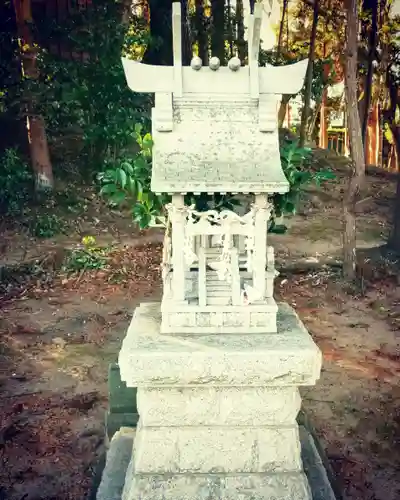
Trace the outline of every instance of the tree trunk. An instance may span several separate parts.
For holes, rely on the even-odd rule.
[[[287,94],[283,94],[278,112],[278,128],[282,128],[284,123],[285,117],[286,117],[287,107],[291,98],[292,98],[292,95]]]
[[[204,66],[208,66],[208,40],[207,34],[205,29],[204,16],[204,0],[196,0],[195,20],[195,24],[197,33],[198,51],[198,55],[201,59]]]
[[[149,44],[143,58],[143,62],[147,64],[160,65],[173,65],[173,59],[172,24],[172,0],[148,0],[150,15],[150,33],[155,42]],[[192,52],[189,26],[188,28],[187,0],[181,0],[182,24],[182,62],[186,65],[190,63]]]
[[[314,112],[308,128],[307,134],[310,138],[313,136],[317,121],[321,111],[323,96],[326,89],[326,87],[325,86],[322,92],[320,100],[316,103]]]
[[[244,24],[244,19],[243,0],[236,0],[236,16],[237,34],[237,38],[236,42],[238,50],[238,56],[243,64],[246,57],[246,46],[244,38],[245,31]]]
[[[173,65],[172,34],[172,4],[171,0],[148,0],[150,12],[150,34],[154,41],[153,43],[150,43],[143,57],[143,62],[147,64],[160,65]]]
[[[282,48],[283,33],[285,22],[286,15],[287,13],[289,0],[283,0],[282,14],[280,24],[278,41],[277,52],[277,59],[279,60],[281,54]]]
[[[400,174],[398,171],[396,192],[395,205],[393,215],[393,225],[392,230],[389,241],[389,247],[396,251],[398,253],[400,253]],[[400,155],[400,133],[397,139],[397,155],[400,159],[399,153]]]
[[[372,0],[371,5],[371,24],[369,36],[368,68],[364,86],[364,102],[362,120],[362,139],[365,148],[368,122],[371,101],[373,80],[374,70],[373,63],[375,56],[377,44],[378,20],[378,4],[377,0]]]
[[[398,165],[397,166],[397,183],[395,203],[393,215],[393,225],[389,240],[389,247],[399,253],[400,253],[400,173],[399,169],[400,155],[400,124],[396,122],[396,110],[397,106],[400,106],[400,95],[399,97],[397,82],[392,79],[390,67],[387,72],[387,79],[390,96],[390,125],[393,136],[395,148],[396,148]]]
[[[225,64],[225,0],[211,0],[212,24],[211,47],[211,56],[215,56],[218,57],[221,63],[221,66]]]
[[[313,65],[315,54],[315,49],[317,28],[319,13],[319,0],[314,0],[313,15],[313,22],[310,40],[309,57],[305,83],[304,104],[302,111],[300,130],[300,136],[299,143],[300,147],[304,147],[305,144],[308,126],[308,120],[310,112],[310,107],[312,90],[313,72]]]
[[[183,65],[189,65],[193,55],[192,47],[191,32],[189,19],[188,14],[188,0],[181,0],[182,24],[182,61]]]
[[[26,94],[27,110],[27,121],[28,137],[31,161],[35,177],[35,188],[36,192],[53,189],[54,183],[53,172],[47,140],[45,123],[43,118],[35,114],[35,104],[33,96]],[[34,47],[34,41],[30,26],[32,22],[31,5],[31,0],[14,0],[14,6],[19,36],[21,41],[21,54],[22,64],[24,72],[28,78],[34,79],[38,77],[36,61],[36,51]]]
[[[32,165],[35,175],[35,186],[37,192],[49,190],[52,190],[54,186],[54,181],[48,146],[44,120],[39,116],[28,116],[28,133],[30,152]]]
[[[347,46],[345,61],[345,87],[347,106],[348,127],[349,133],[352,167],[348,188],[344,200],[343,261],[343,269],[344,277],[349,280],[354,280],[356,276],[356,205],[365,176],[365,163],[360,120],[358,109],[357,76],[358,54],[357,56],[358,44],[358,19],[357,0],[347,0],[346,4],[347,14],[346,37]]]

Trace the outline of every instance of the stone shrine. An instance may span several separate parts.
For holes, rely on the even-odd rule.
[[[277,122],[277,104],[282,93],[296,94],[303,85],[307,61],[283,67],[258,67],[262,7],[258,4],[250,17],[248,63],[246,67],[234,56],[224,68],[214,56],[205,68],[198,57],[194,57],[189,67],[182,66],[180,3],[173,3],[173,67],[150,66],[123,59],[128,86],[136,92],[155,92],[155,106],[152,113],[153,151],[152,191],[171,194],[163,258],[163,297],[161,303],[142,304],[136,310],[119,355],[121,377],[128,387],[136,387],[139,421],[123,492],[123,500],[199,500],[208,499],[311,500],[310,488],[303,471],[296,417],[300,408],[299,386],[315,384],[320,374],[321,354],[294,311],[286,304],[277,305],[273,296],[273,284],[276,274],[273,249],[267,243],[268,222],[272,208],[267,196],[288,191],[289,186],[281,166]],[[244,193],[255,197],[249,212],[241,215],[229,210],[200,212],[184,203],[186,193]]]

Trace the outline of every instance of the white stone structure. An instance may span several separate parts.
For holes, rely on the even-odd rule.
[[[314,384],[319,376],[321,360],[319,351],[292,309],[285,305],[277,306],[273,296],[273,281],[276,275],[273,249],[267,246],[267,225],[271,210],[267,195],[288,191],[288,183],[281,168],[277,126],[276,105],[282,93],[297,93],[303,85],[307,61],[284,67],[258,67],[262,6],[257,3],[254,15],[250,17],[248,66],[241,67],[236,57],[224,68],[214,56],[206,68],[196,56],[189,67],[181,67],[180,3],[173,5],[174,67],[154,67],[123,60],[128,84],[132,90],[156,93],[153,113],[153,159],[152,190],[172,194],[163,259],[164,294],[161,304],[145,304],[137,309],[120,353],[119,362],[122,379],[130,386],[138,387],[138,410],[140,417],[131,463],[126,476],[123,500],[150,500],[255,499],[310,500],[310,492],[302,468],[296,416],[301,405],[297,386]],[[236,192],[254,194],[254,202],[249,212],[242,216],[228,210],[199,212],[184,203],[184,194],[189,193]]]
[[[181,67],[180,4],[174,4],[173,24],[174,32],[174,67],[156,67],[123,60],[128,83],[132,90],[155,92],[155,107],[152,114],[154,139],[152,185],[152,191],[172,193],[172,202],[168,209],[171,238],[166,241],[164,264],[164,295],[162,305],[161,333],[223,333],[276,332],[276,304],[272,295],[275,274],[273,248],[266,249],[267,225],[271,209],[267,194],[287,192],[289,185],[281,169],[276,110],[281,93],[298,93],[303,83],[307,60],[287,67],[258,67],[262,5],[257,3],[255,15],[250,17],[249,32],[252,42],[249,46],[249,66],[241,68],[236,57],[225,67],[219,67],[218,58],[210,58],[210,67],[203,68],[197,56],[189,67]],[[197,193],[234,192],[255,193],[255,201],[250,212],[241,217],[231,211],[199,213],[184,204],[184,195],[189,192]]]

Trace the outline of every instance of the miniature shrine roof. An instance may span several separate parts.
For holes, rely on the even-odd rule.
[[[260,132],[258,103],[248,98],[231,96],[231,100],[197,96],[193,98],[175,98],[173,108],[173,129],[170,133],[159,132],[153,123],[154,146],[151,189],[156,192],[180,193],[185,192],[261,192],[269,193],[288,191],[289,185],[281,167],[276,116],[276,100],[269,103],[271,130],[267,132]]]
[[[260,30],[264,6],[257,2],[249,20],[248,33],[248,57],[247,66],[243,67],[238,57],[231,58],[226,67],[221,67],[218,57],[211,57],[206,68],[198,56],[194,56],[189,67],[182,65],[181,7],[179,2],[173,2],[173,13],[172,18],[174,66],[152,66],[122,58],[128,84],[135,92],[155,92],[155,105],[152,111],[153,156],[151,190],[157,193],[215,192],[272,193],[288,192],[289,185],[281,167],[277,118],[277,104],[281,94],[297,94],[301,89],[308,64],[308,59],[291,65],[276,67],[270,65],[259,67]]]

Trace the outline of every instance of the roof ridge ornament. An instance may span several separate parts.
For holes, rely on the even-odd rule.
[[[172,7],[172,19],[173,41],[173,50],[174,84],[174,94],[178,97],[182,97],[183,90],[182,71],[182,44],[181,21],[181,4],[178,2],[173,2]]]
[[[308,63],[308,59],[296,63],[283,66],[266,65],[260,68],[258,61],[261,41],[260,36],[264,7],[262,2],[255,3],[254,13],[249,16],[248,41],[248,62],[247,66],[242,67],[243,62],[236,56],[229,61],[227,66],[222,66],[215,56],[210,58],[210,64],[206,67],[198,56],[194,56],[189,66],[183,66],[182,55],[182,45],[181,6],[180,2],[172,2],[173,57],[173,66],[163,66],[149,65],[122,57],[123,65],[128,85],[134,92],[170,93],[177,97],[181,97],[186,93],[192,94],[202,92],[212,95],[220,93],[242,95],[248,96],[253,99],[258,99],[261,94],[297,94],[303,85],[305,75]]]
[[[248,42],[248,64],[250,72],[250,96],[253,98],[259,98],[259,60],[260,40],[261,24],[263,12],[263,3],[257,2],[254,8],[254,14],[250,14],[250,18],[248,30],[249,35]]]

